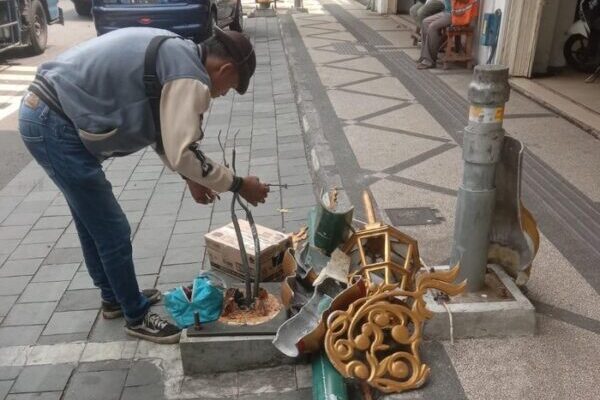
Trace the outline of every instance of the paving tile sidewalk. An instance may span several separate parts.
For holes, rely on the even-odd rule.
[[[305,366],[215,376],[183,379],[177,346],[159,346],[132,340],[123,333],[124,320],[103,320],[99,314],[99,294],[86,271],[74,226],[64,199],[39,167],[32,163],[0,192],[0,399],[98,399],[229,398],[253,399],[257,393],[264,393],[261,398],[308,398]],[[206,116],[205,138],[202,144],[209,157],[219,161],[224,157],[217,138],[220,130],[227,160],[231,163],[231,150],[236,143],[238,175],[253,174],[265,182],[290,184],[289,190],[272,187],[267,203],[254,209],[255,221],[272,228],[292,232],[302,224],[315,198],[306,158],[303,139],[277,18],[247,19],[246,30],[253,40],[257,57],[257,69],[251,86],[245,97],[233,94],[215,100]],[[135,264],[140,286],[167,290],[192,280],[201,270],[209,268],[205,255],[203,234],[230,221],[230,194],[225,194],[212,206],[197,205],[189,195],[181,178],[164,167],[153,151],[148,150],[106,162],[105,171],[132,226]],[[161,304],[155,310],[164,314]]]

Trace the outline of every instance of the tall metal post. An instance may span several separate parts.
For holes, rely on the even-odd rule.
[[[478,291],[483,285],[486,271],[490,231],[495,200],[495,177],[496,165],[499,161],[505,133],[502,127],[505,103],[509,100],[508,68],[500,65],[481,65],[475,67],[473,78],[468,91],[468,96],[471,104],[469,112],[469,122],[464,131],[463,142],[463,157],[464,163],[463,182],[458,191],[454,238],[451,260],[451,266],[460,261],[459,280],[467,278],[467,291]]]

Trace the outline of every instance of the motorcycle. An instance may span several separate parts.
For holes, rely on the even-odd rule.
[[[577,70],[588,73],[597,72],[600,67],[600,53],[599,49],[600,39],[600,0],[581,0],[578,9],[578,14],[579,18],[570,28],[568,32],[569,36],[563,48],[563,52],[568,65]]]

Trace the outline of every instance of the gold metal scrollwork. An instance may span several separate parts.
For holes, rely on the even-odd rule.
[[[366,296],[353,302],[347,309],[333,312],[329,317],[327,323],[328,327],[325,337],[325,349],[331,362],[342,375],[348,378],[355,378],[365,381],[371,386],[385,393],[400,392],[420,387],[424,384],[431,369],[421,361],[419,351],[424,321],[433,315],[426,307],[423,297],[428,289],[438,289],[450,295],[456,295],[464,290],[465,282],[458,284],[452,283],[458,274],[458,265],[447,271],[428,273],[424,273],[417,277],[414,292],[401,289],[399,284],[386,284],[372,286]]]
[[[362,276],[369,286],[380,284],[398,284],[401,289],[414,290],[415,276],[422,267],[420,259],[417,241],[411,237],[388,225],[383,224],[375,219],[375,211],[368,192],[363,192],[363,198],[368,222],[365,227],[355,232],[343,246],[341,250],[353,259],[355,270],[350,278],[351,282],[355,277]]]

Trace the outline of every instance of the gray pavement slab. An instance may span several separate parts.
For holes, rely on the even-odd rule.
[[[3,226],[30,226],[35,224],[41,216],[39,212],[38,213],[26,212],[21,213],[13,213],[8,216],[2,223]]]
[[[0,327],[0,347],[30,345],[35,344],[44,327],[43,325],[35,325],[33,326]]]
[[[120,205],[122,201],[129,201],[138,200],[142,201],[147,202],[152,193],[152,189],[140,189],[138,190],[125,190],[120,194],[119,199]]]
[[[0,381],[0,397],[3,398],[8,394],[10,389],[13,384],[13,381]]]
[[[43,258],[39,258],[37,259],[30,259],[18,260],[6,261],[0,268],[0,277],[22,276],[27,275],[33,275],[37,272],[39,267],[43,260]]]
[[[162,374],[160,369],[154,364],[150,362],[141,360],[140,361],[134,362],[129,370],[125,384],[125,386],[141,386],[155,384],[162,380]]]
[[[58,282],[29,283],[23,292],[19,300],[20,303],[36,302],[44,302],[57,301],[61,298],[69,283],[69,281],[61,281]]]
[[[203,247],[205,244],[204,238],[204,234],[199,232],[194,233],[172,234],[168,247],[169,249],[173,249],[189,247]]]
[[[45,282],[66,281],[70,281],[74,276],[80,265],[78,262],[73,264],[55,265],[45,265],[41,267],[34,276],[32,282]]]
[[[0,297],[0,316],[5,316],[9,311],[13,304],[17,301],[18,297],[17,295],[8,296],[4,295]]]
[[[80,247],[74,248],[56,248],[51,251],[46,258],[43,263],[47,265],[55,264],[65,264],[83,262],[83,256]]]
[[[74,277],[71,281],[68,287],[68,290],[72,290],[91,289],[95,288],[92,280],[87,270],[81,270],[85,268],[84,264],[80,268],[79,272],[76,272]]]
[[[158,284],[176,283],[183,282],[191,282],[197,277],[201,270],[201,263],[192,263],[190,264],[184,264],[166,265],[162,268],[161,273],[158,279]]]
[[[60,239],[56,242],[55,247],[56,248],[75,248],[80,247],[80,242],[78,234],[74,233],[66,232],[61,235]],[[129,223],[132,223],[131,219]]]
[[[48,391],[60,391],[64,390],[74,368],[71,364],[59,364],[57,365],[50,365],[28,366],[24,367],[18,378],[11,389],[11,393],[43,392]]]
[[[65,228],[68,226],[72,219],[70,216],[56,216],[52,217],[41,217],[33,227],[34,230],[39,230],[56,229]]]
[[[11,254],[16,248],[19,244],[21,240],[15,239],[3,239],[5,240],[0,240],[0,255],[3,255],[7,256]]]
[[[207,232],[210,221],[209,219],[200,219],[196,220],[177,221],[174,227],[173,234],[197,233],[204,234]]]
[[[135,339],[125,333],[125,321],[122,319],[118,319],[108,320],[104,319],[100,316],[95,323],[89,336],[89,340],[92,342],[104,342],[127,341],[134,341]]]
[[[134,263],[136,275],[141,275],[158,274],[161,267],[162,257],[152,257],[150,258],[145,258],[135,259]]]
[[[21,294],[27,285],[31,278],[30,276],[19,276],[15,277],[4,277],[0,278],[0,296],[13,295],[17,295]]]
[[[56,308],[56,311],[68,311],[91,310],[99,308],[101,302],[99,289],[83,289],[79,290],[68,290],[64,292]]]
[[[49,320],[56,307],[56,302],[41,302],[39,303],[35,303],[15,304],[11,309],[2,322],[2,326],[34,325],[45,325]]]
[[[73,376],[64,396],[64,400],[119,400],[124,382],[128,371],[122,370],[113,370],[111,371],[83,372],[76,372]]]
[[[0,240],[13,239],[22,239],[26,236],[30,229],[30,227],[26,226],[0,226]]]
[[[152,275],[141,275],[137,277],[138,284],[141,289],[150,288],[151,288],[155,287],[158,275],[154,274]]]
[[[44,229],[42,230],[33,230],[29,232],[22,242],[24,244],[49,243],[55,243],[65,229]]]
[[[163,265],[172,265],[183,264],[196,263],[201,262],[204,256],[204,246],[192,246],[194,247],[172,248],[168,249],[166,253],[165,257],[163,261]]]
[[[11,260],[27,259],[36,258],[44,258],[49,254],[52,249],[52,243],[38,243],[36,244],[21,244],[17,246],[14,252],[13,251],[9,258]]]
[[[44,335],[66,334],[77,333],[88,333],[91,329],[94,322],[98,314],[98,310],[81,310],[79,311],[72,311],[58,312],[54,313],[44,331]]]
[[[9,380],[13,380],[17,378],[22,370],[22,367],[18,366],[0,366],[0,381]]]

